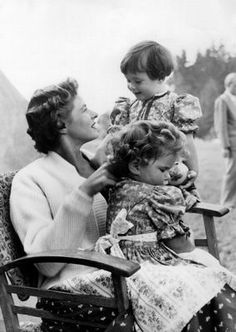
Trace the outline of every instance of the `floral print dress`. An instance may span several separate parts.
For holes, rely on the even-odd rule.
[[[109,195],[109,206],[107,216],[107,233],[111,233],[101,238],[97,241],[103,244],[103,238],[107,240],[113,234],[120,250],[114,252],[120,256],[140,263],[142,268],[127,280],[129,295],[132,303],[136,332],[194,332],[198,331],[205,332],[211,331],[226,332],[236,331],[236,277],[219,264],[217,260],[209,266],[201,261],[201,254],[196,257],[190,253],[189,257],[183,258],[163,244],[163,240],[183,235],[188,237],[189,229],[182,220],[186,207],[186,201],[179,188],[171,186],[153,186],[128,179],[124,179],[111,189]],[[74,293],[87,294],[94,294],[108,297],[115,296],[109,272],[99,270],[87,275],[74,277],[66,280],[54,288]],[[81,319],[81,313],[78,307],[66,307],[60,303],[54,303],[50,303],[52,312],[60,310]],[[82,308],[97,319],[108,319],[114,315],[102,309],[87,308]],[[117,331],[125,330],[126,324],[123,320],[121,325],[117,327]],[[50,325],[46,330],[58,331],[58,326]],[[212,256],[210,262],[215,261]],[[204,251],[204,256],[209,255]],[[101,310],[102,316],[98,315]],[[82,311],[83,317],[86,312]]]
[[[136,181],[127,178],[117,184],[110,190],[109,197],[109,201],[107,215],[107,233],[109,234],[111,230],[111,226],[119,213],[124,208],[127,212],[126,220],[132,223],[132,227],[127,231],[126,236],[141,234],[146,234],[156,232],[155,239],[147,242],[143,241],[120,240],[120,246],[125,257],[130,260],[134,260],[140,263],[148,260],[154,263],[158,262],[165,265],[176,265],[179,261],[184,262],[174,252],[165,246],[162,240],[168,239],[183,235],[190,236],[189,228],[182,220],[186,208],[186,204],[184,198],[180,189],[174,186],[154,186]],[[197,198],[185,191],[191,204],[196,203]]]
[[[180,130],[186,134],[197,132],[198,126],[196,120],[200,118],[202,114],[199,99],[189,94],[178,95],[173,92],[168,91],[161,95],[156,95],[149,99],[144,101],[136,100],[132,102],[127,98],[122,97],[118,99],[111,114],[111,121],[113,125],[119,125],[123,126],[131,122],[139,120],[150,120],[165,121],[173,123]]]
[[[195,260],[183,258],[164,245],[163,240],[172,238],[179,235],[189,236],[189,228],[183,223],[182,219],[186,206],[184,198],[180,189],[172,186],[154,186],[127,179],[117,184],[110,192],[107,225],[107,232],[109,232],[117,216],[122,209],[127,211],[126,220],[133,225],[125,235],[131,236],[156,232],[156,241],[137,241],[125,240],[122,235],[120,245],[122,252],[127,259],[138,261],[141,265],[141,270],[128,280],[128,284],[138,331],[154,331],[171,332],[182,331],[187,324],[207,303],[220,294],[226,284],[230,284],[230,296],[235,297],[236,279],[231,273],[220,265],[217,260],[210,266],[204,265],[199,257]],[[233,320],[236,324],[236,316]],[[203,256],[208,255],[205,251]],[[215,259],[209,255],[213,261]]]

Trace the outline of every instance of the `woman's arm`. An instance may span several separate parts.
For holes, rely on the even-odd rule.
[[[113,184],[112,180],[108,179],[106,171],[100,169],[72,191],[64,196],[59,186],[58,189],[55,181],[54,185],[50,183],[51,190],[55,190],[55,201],[49,201],[47,197],[49,194],[42,190],[42,186],[34,180],[27,174],[17,174],[13,181],[11,193],[10,204],[11,216],[12,222],[22,242],[24,249],[27,254],[32,254],[55,249],[88,248],[92,246],[91,240],[87,234],[87,229],[92,229],[95,227],[91,222],[92,196],[98,192],[107,184]],[[49,277],[55,276],[62,268],[65,264],[42,264],[40,267],[40,272]],[[58,205],[54,204],[58,199]]]
[[[23,245],[24,249],[27,254],[31,254],[56,249],[67,249],[71,248],[84,247],[88,246],[85,235],[86,230],[86,226],[89,221],[89,217],[92,206],[92,199],[78,189],[73,191],[62,199],[60,190],[55,187],[55,195],[58,195],[59,201],[62,200],[58,209],[53,203],[48,201],[46,194],[41,190],[40,186],[29,177],[24,177],[17,174],[13,181],[11,193],[10,204],[11,217],[13,225],[17,232]],[[43,274],[49,277],[56,275],[65,264],[42,264],[40,270]]]

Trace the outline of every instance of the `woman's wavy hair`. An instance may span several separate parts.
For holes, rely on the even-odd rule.
[[[163,156],[169,155],[173,155],[177,156],[184,149],[185,139],[184,134],[177,129],[174,125],[168,122],[162,122],[143,120],[130,124],[126,126],[114,135],[110,142],[110,147],[109,147],[111,154],[109,158],[110,165],[109,166],[109,171],[113,173],[118,178],[131,175],[129,169],[129,164],[133,161],[137,161],[142,166],[148,165],[149,161],[154,161]]]
[[[26,116],[28,127],[27,132],[35,142],[34,146],[36,150],[45,154],[56,149],[59,144],[59,139],[60,135],[59,130],[63,128],[63,124],[59,119],[66,119],[73,108],[73,102],[77,94],[78,84],[76,80],[69,78],[57,85],[53,85],[35,91],[28,105]]]
[[[174,64],[172,56],[169,50],[160,44],[154,41],[143,41],[133,46],[127,53],[122,60],[120,66],[121,72],[125,75],[128,73],[146,72],[148,76],[151,80],[162,80],[166,77],[170,75],[174,69]]]

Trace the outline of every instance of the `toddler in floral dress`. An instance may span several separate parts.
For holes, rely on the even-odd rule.
[[[109,192],[107,219],[107,235],[99,239],[96,246],[96,250],[103,251],[141,263],[141,269],[127,281],[134,312],[137,331],[147,332],[152,331],[170,332],[187,331],[234,331],[236,327],[236,280],[234,275],[226,269],[211,255],[203,250],[195,248],[189,236],[189,227],[185,225],[182,218],[186,210],[196,202],[196,197],[189,198],[189,194],[179,188],[168,184],[170,178],[169,172],[184,147],[185,137],[172,123],[149,120],[131,123],[115,134],[111,143],[111,154],[109,169],[120,180]]]
[[[193,138],[194,134],[198,128],[196,122],[201,116],[201,110],[198,98],[188,94],[179,95],[169,90],[165,79],[172,73],[174,66],[171,53],[165,47],[154,41],[144,41],[132,47],[126,54],[121,62],[120,68],[127,81],[128,89],[135,95],[135,100],[131,101],[127,98],[120,98],[117,102],[111,114],[111,123],[114,125],[119,125],[123,126],[131,122],[139,120],[150,120],[167,121],[172,123],[176,126],[186,135],[187,141],[186,151],[189,151],[183,158],[185,163],[189,169],[188,177],[189,181],[185,185],[186,188],[191,186],[196,178],[198,173],[198,165],[197,154]]]

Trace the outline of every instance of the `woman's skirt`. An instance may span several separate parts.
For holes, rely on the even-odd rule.
[[[127,279],[128,291],[132,304],[136,331],[148,332],[153,331],[163,332],[196,331],[200,327],[199,331],[211,331],[208,324],[211,324],[212,331],[236,331],[236,286],[235,277],[218,263],[214,264],[209,256],[210,262],[207,267],[207,255],[205,258],[205,265],[201,264],[201,250],[200,253],[194,254],[199,256],[198,263],[181,264],[173,266],[168,266],[160,264],[154,264],[147,262],[141,264],[141,269],[131,277]],[[113,287],[109,273],[101,270],[93,272],[89,275],[73,277],[56,286],[61,290],[82,294],[94,294],[109,297],[114,295]],[[193,253],[186,258],[189,259],[193,258]]]

